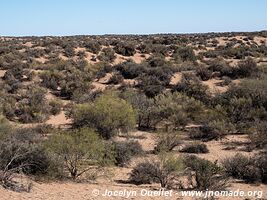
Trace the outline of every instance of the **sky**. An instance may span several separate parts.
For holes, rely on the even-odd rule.
[[[267,29],[267,0],[0,0],[0,36],[38,36],[49,35],[53,36],[70,35],[91,35],[114,34],[145,34],[168,33],[192,33],[215,32],[246,31],[258,31]]]

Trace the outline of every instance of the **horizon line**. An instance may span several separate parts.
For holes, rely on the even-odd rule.
[[[19,38],[38,37],[67,37],[86,36],[140,36],[167,35],[193,35],[212,34],[216,34],[235,33],[256,33],[267,32],[267,29],[262,29],[264,30],[254,31],[216,31],[198,32],[170,32],[146,33],[112,33],[94,34],[73,34],[67,35],[69,34],[63,35],[64,34],[45,35],[12,35],[0,35],[0,37],[5,38]]]

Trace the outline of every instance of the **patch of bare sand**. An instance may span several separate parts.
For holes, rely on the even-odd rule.
[[[19,193],[1,188],[0,189],[1,200],[66,200],[100,200],[104,199],[111,200],[123,200],[127,197],[113,196],[104,196],[106,190],[111,191],[136,191],[136,195],[131,196],[129,199],[156,200],[169,199],[171,200],[184,199],[182,200],[197,199],[192,197],[182,197],[181,191],[173,191],[173,195],[169,197],[157,196],[141,196],[141,191],[147,190],[148,191],[155,191],[160,189],[158,185],[142,185],[138,186],[130,184],[126,184],[114,182],[107,181],[100,183],[82,183],[66,182],[40,183],[34,182],[33,185],[32,191],[28,193],[23,192]],[[262,199],[266,198],[267,186],[265,185],[251,185],[239,183],[234,183],[228,190],[234,191],[237,190],[246,192],[251,191],[263,191],[263,197]],[[220,197],[217,199],[224,200],[244,200],[244,197]],[[116,173],[120,174],[120,171],[124,171],[124,169],[119,169],[121,170]],[[248,199],[257,199],[252,197]],[[92,192],[95,191],[95,193]]]
[[[179,83],[181,81],[182,77],[182,73],[180,72],[175,73],[173,76],[172,76],[170,81],[170,85],[175,85]]]
[[[50,118],[44,123],[52,125],[56,127],[66,127],[70,125],[71,123],[71,119],[68,119],[66,116],[64,111],[61,111],[59,114],[50,116]]]
[[[0,78],[4,77],[5,74],[7,70],[0,70]]]
[[[33,46],[33,43],[31,42],[30,42],[23,43],[24,46],[29,47],[29,48]]]
[[[214,38],[218,41],[218,46],[225,46],[227,44],[226,39],[228,38],[222,37],[216,37],[218,38]]]
[[[223,93],[227,91],[228,87],[229,86],[220,86],[216,84],[218,84],[222,82],[223,82],[223,80],[215,79],[211,79],[209,80],[201,82],[205,85],[208,86],[209,89],[212,94],[219,93]]]
[[[261,44],[267,45],[267,38],[259,36],[255,36],[254,39],[254,40],[257,44],[258,45],[263,45]]]
[[[41,58],[35,58],[36,61],[43,64],[49,61],[48,59],[44,57],[39,57]]]
[[[251,156],[255,155],[256,152],[252,151],[253,152],[249,152],[245,151],[245,148],[248,141],[247,135],[229,135],[224,138],[224,139],[216,141],[214,140],[206,142],[205,143],[209,149],[209,153],[203,154],[195,154],[199,157],[212,161],[222,161],[223,159],[235,156],[238,153],[242,154],[246,156]]]
[[[132,59],[135,63],[139,64],[143,62],[145,60],[149,58],[149,54],[147,54],[135,53],[134,55],[127,58],[128,57],[124,57],[124,59],[128,60],[126,59]]]
[[[92,82],[92,84],[91,84],[93,87],[92,91],[98,91],[96,90],[103,91],[106,89],[107,85],[97,82]]]
[[[132,79],[125,79],[123,80],[124,84],[132,86],[134,86],[138,85],[138,80]]]
[[[99,83],[103,84],[107,84],[109,82],[113,75],[113,73],[106,73],[106,75],[98,80]]]
[[[61,53],[59,54],[59,58],[65,61],[68,60],[68,57],[67,57]]]
[[[97,59],[97,55],[90,52],[87,52],[86,50],[85,55],[85,60],[90,64],[94,64],[100,61]],[[95,58],[95,60],[92,59]]]
[[[124,62],[128,59],[130,58],[128,57],[127,57],[120,55],[116,53],[115,54],[116,57],[113,63],[113,65],[116,65]]]

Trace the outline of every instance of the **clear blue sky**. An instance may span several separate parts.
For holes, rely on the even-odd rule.
[[[204,32],[248,31],[267,30],[267,0],[0,0],[0,35],[5,36],[46,35],[67,35],[102,34],[138,34],[161,33],[181,33]]]

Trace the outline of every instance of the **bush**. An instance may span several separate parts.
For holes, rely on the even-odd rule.
[[[22,142],[13,137],[9,137],[2,141],[1,140],[0,146],[1,148],[0,153],[1,159],[0,166],[0,170],[8,170],[9,172],[18,173],[21,171],[24,173],[29,174],[44,174],[48,168],[49,166],[49,159],[42,148],[42,147],[35,144],[28,143],[27,141]]]
[[[149,66],[154,67],[161,67],[166,66],[167,63],[166,62],[164,57],[150,57],[150,59],[149,57],[147,61],[149,65]]]
[[[267,146],[267,122],[265,121],[263,122],[256,122],[255,125],[255,132],[250,134],[249,137],[250,138],[252,147],[261,149],[265,149]]]
[[[217,129],[216,128],[209,125],[209,124],[205,124],[201,126],[196,128],[192,128],[190,131],[189,136],[191,139],[196,139],[200,140],[207,141],[215,139],[219,139],[222,138],[223,134]]]
[[[194,144],[190,144],[185,146],[181,151],[181,152],[188,153],[197,153],[195,154],[204,153],[208,153],[209,151],[206,144],[202,144],[196,143]]]
[[[257,65],[255,61],[252,61],[254,60],[250,58],[243,61],[239,62],[237,68],[234,69],[234,75],[241,78],[248,77],[252,75],[253,73],[255,74],[258,70]]]
[[[92,167],[97,165],[101,162],[104,157],[104,144],[98,136],[94,131],[90,129],[84,128],[85,129],[75,130],[70,132],[66,132],[55,134],[49,137],[46,143],[47,152],[52,156],[56,156],[61,161],[63,166],[67,169],[73,179],[75,179],[91,169]]]
[[[266,172],[267,166],[267,151],[265,151],[258,153],[255,157],[254,159],[254,163],[257,167],[259,169],[261,180],[261,182],[266,184],[267,182],[267,170]]]
[[[102,137],[107,139],[111,138],[115,134],[120,131],[127,131],[134,127],[135,123],[135,113],[131,105],[129,105],[125,100],[118,98],[115,94],[107,93],[109,94],[104,94],[96,98],[94,102],[90,103],[77,105],[74,109],[73,114],[73,123],[74,127],[81,127],[86,126],[96,128]]]
[[[98,58],[99,60],[104,62],[111,63],[115,60],[116,56],[115,55],[115,51],[111,48],[104,48],[98,56]]]
[[[180,57],[180,58],[183,62],[188,61],[195,61],[196,59],[196,58],[195,54],[192,48],[188,47],[183,47],[179,48],[174,52],[173,57]]]
[[[217,165],[217,162],[213,163],[207,160],[199,158],[195,156],[186,156],[184,160],[186,166],[188,167],[195,172],[196,179],[197,189],[202,190],[224,190],[227,186],[227,180],[228,180],[224,173],[223,169]]]
[[[154,182],[155,177],[154,176],[156,170],[155,169],[155,164],[150,161],[151,162],[143,162],[139,164],[135,167],[134,168],[131,173],[129,182],[130,182],[137,185],[144,184],[150,184],[153,182]]]
[[[122,83],[124,79],[122,75],[118,73],[114,74],[111,78],[110,77],[109,84],[118,84]]]
[[[208,87],[202,84],[198,78],[191,74],[184,74],[180,83],[177,84],[173,89],[173,91],[181,92],[184,93],[189,96],[201,101],[205,103],[209,103],[210,99],[210,95],[208,92]]]
[[[20,132],[17,132],[14,130],[12,130],[11,134],[9,129],[9,134],[5,135],[0,135],[1,139],[0,144],[0,183],[3,187],[15,190],[20,191],[24,190],[29,191],[30,187],[22,182],[18,179],[16,179],[16,175],[20,174],[35,175],[43,175],[47,174],[52,162],[51,160],[45,152],[41,144],[32,141],[31,134],[24,134]]]
[[[197,68],[196,71],[197,76],[199,76],[203,81],[207,81],[208,80],[212,77],[212,71],[211,71],[207,68],[203,66],[201,66]]]
[[[125,142],[115,142],[115,162],[116,160],[115,164],[119,166],[123,166],[127,164],[133,156],[141,155],[143,152],[141,145],[136,141],[131,141],[127,142],[127,141]]]
[[[160,183],[162,188],[169,187],[171,187],[171,182],[172,178],[176,177],[183,169],[183,164],[181,160],[168,156],[167,157],[166,155],[161,157],[159,161],[156,160],[143,162],[137,165],[131,172],[129,181],[132,183],[139,185],[141,184]]]
[[[114,48],[115,52],[124,56],[133,56],[135,53],[135,46],[133,44],[129,43],[123,43],[121,42],[117,44],[116,45]]]
[[[155,115],[156,118],[159,124],[161,121],[165,126],[166,120],[168,125],[176,130],[182,129],[186,126],[188,122],[197,120],[197,119],[201,114],[204,110],[204,106],[201,102],[189,97],[184,94],[176,92],[172,93],[168,92],[166,92],[155,97],[156,110]]]
[[[233,67],[232,67],[223,60],[216,60],[216,59],[210,63],[208,69],[209,70],[213,72],[214,73],[219,72],[219,76],[221,77],[224,76],[233,77]]]
[[[119,71],[120,71],[120,72],[125,79],[132,79],[136,78],[141,75],[146,71],[146,68],[144,66],[130,62],[127,62],[120,64],[114,67]]]
[[[61,101],[57,100],[53,100],[49,102],[49,106],[51,107],[50,111],[52,115],[56,115],[60,113],[62,105]]]
[[[241,154],[237,154],[233,157],[229,158],[226,159],[222,162],[227,174],[235,178],[242,179],[249,183],[252,183],[261,181],[261,175],[262,177],[261,170],[256,164],[254,159],[250,158],[247,157]],[[259,158],[262,159],[263,157]]]
[[[181,144],[180,135],[174,132],[167,132],[165,133],[159,133],[158,135],[158,139],[157,144],[154,150],[156,154],[157,153],[164,152],[169,152],[173,150],[174,148],[180,144]]]
[[[155,125],[156,122],[154,117],[155,115],[155,110],[156,112],[155,105],[153,99],[148,98],[145,94],[138,92],[137,91],[132,89],[129,89],[122,92],[121,97],[131,104],[136,111],[137,113],[137,120],[138,128],[141,129],[153,129]]]
[[[101,45],[96,41],[91,40],[87,40],[87,42],[86,40],[84,44],[85,48],[86,48],[91,52],[95,54],[99,54],[98,53],[101,49]]]

